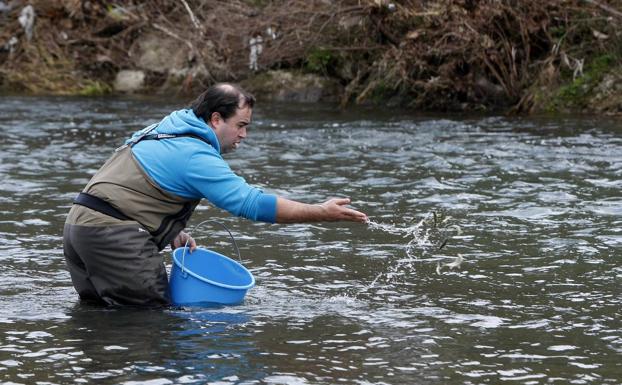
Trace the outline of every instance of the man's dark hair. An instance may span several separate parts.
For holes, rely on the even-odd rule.
[[[228,83],[218,83],[211,86],[194,100],[191,105],[191,108],[197,117],[201,117],[208,123],[213,113],[218,112],[223,119],[225,120],[234,115],[237,109],[246,107],[253,108],[255,101],[254,96],[244,90],[240,87],[236,85]]]

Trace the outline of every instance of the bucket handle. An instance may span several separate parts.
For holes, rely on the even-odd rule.
[[[205,220],[194,227],[194,230],[198,229],[202,225],[206,223],[213,223],[218,225],[225,229],[229,235],[231,239],[239,260],[241,264],[242,262],[240,252],[234,237],[229,229],[221,222],[214,220]],[[188,249],[188,245],[189,239],[185,243],[182,255],[181,272],[182,270],[182,275],[188,274],[185,271],[185,263],[184,265],[186,250]]]

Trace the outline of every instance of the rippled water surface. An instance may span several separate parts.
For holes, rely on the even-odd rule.
[[[286,197],[316,203],[332,196],[350,196],[355,207],[366,212],[375,225],[341,223],[302,225],[268,225],[231,217],[204,201],[191,220],[190,227],[210,218],[226,223],[237,238],[245,263],[258,281],[241,306],[210,309],[135,310],[91,307],[79,303],[63,264],[61,230],[72,198],[126,136],[180,106],[174,102],[143,100],[3,97],[0,101],[0,382],[31,384],[106,383],[341,384],[622,384],[621,260],[622,230],[622,123],[612,118],[536,118],[413,116],[377,110],[338,112],[319,106],[259,105],[249,138],[237,152],[227,157],[233,169],[253,184]],[[206,226],[192,231],[201,245],[233,254],[224,231]]]

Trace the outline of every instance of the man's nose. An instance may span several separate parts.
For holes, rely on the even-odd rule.
[[[244,138],[246,138],[247,134],[247,130],[246,127],[242,127],[239,131],[238,133],[239,137]]]

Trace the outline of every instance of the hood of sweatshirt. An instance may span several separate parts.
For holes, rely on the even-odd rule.
[[[196,135],[206,140],[220,153],[220,145],[214,130],[201,118],[197,117],[191,109],[183,109],[174,111],[160,121],[155,128],[148,134],[191,134]],[[142,134],[152,126],[149,126],[133,134],[131,138],[126,141],[127,144]]]

